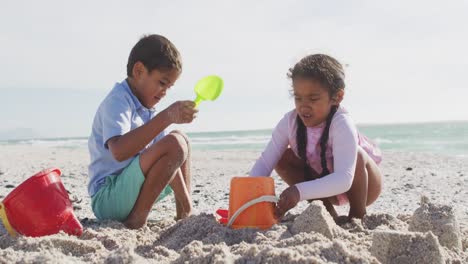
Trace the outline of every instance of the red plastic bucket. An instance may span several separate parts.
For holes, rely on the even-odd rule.
[[[27,236],[35,237],[55,234],[62,230],[66,233],[72,235],[80,236],[83,231],[83,227],[74,214],[72,205],[69,199],[68,194],[63,185],[60,178],[61,172],[58,168],[51,168],[42,171],[32,176],[14,189],[10,194],[8,194],[0,205],[0,216],[6,228],[10,234],[14,236],[18,233]]]

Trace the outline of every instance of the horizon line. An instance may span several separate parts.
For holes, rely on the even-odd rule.
[[[468,120],[440,120],[436,121],[432,121],[400,122],[378,123],[357,123],[356,126],[379,126],[400,125],[406,125],[425,124],[429,124],[452,123],[468,123]],[[254,128],[256,129],[220,130],[214,130],[192,131],[185,131],[185,133],[190,134],[218,133],[241,132],[246,132],[265,131],[274,129],[272,128]],[[36,140],[42,140],[79,139],[84,139],[90,137],[89,136],[76,136],[54,137],[38,137],[10,139],[0,139],[0,142],[11,141]]]

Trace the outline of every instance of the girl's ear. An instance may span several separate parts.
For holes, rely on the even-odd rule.
[[[339,105],[342,101],[344,97],[344,89],[340,89],[336,94],[333,100],[334,104]]]

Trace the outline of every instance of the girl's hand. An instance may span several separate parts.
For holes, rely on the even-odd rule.
[[[198,109],[195,108],[195,103],[192,101],[177,101],[171,105],[166,109],[167,115],[168,118],[171,123],[177,124],[190,123],[196,118],[196,114],[198,113]]]
[[[295,207],[299,201],[300,200],[300,196],[299,191],[295,185],[291,186],[290,186],[281,193],[280,198],[276,206],[275,215],[278,219],[282,218],[287,211]]]

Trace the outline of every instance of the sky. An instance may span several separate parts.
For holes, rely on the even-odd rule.
[[[454,0],[443,3],[439,1],[310,1],[241,0],[229,1],[84,1],[3,1],[0,13],[0,99],[0,139],[19,137],[74,137],[89,136],[96,108],[116,82],[126,79],[126,64],[130,50],[141,36],[153,33],[164,35],[174,43],[182,55],[183,74],[157,108],[161,110],[177,100],[194,100],[194,84],[204,76],[215,74],[224,78],[224,91],[216,101],[201,103],[197,119],[191,124],[170,127],[190,132],[263,129],[274,127],[284,114],[295,107],[290,94],[291,84],[286,75],[289,68],[304,56],[314,53],[323,53],[333,56],[346,66],[346,92],[343,104],[351,113],[353,120],[358,124],[424,122],[450,120],[468,120],[467,98],[468,52],[468,1]]]

